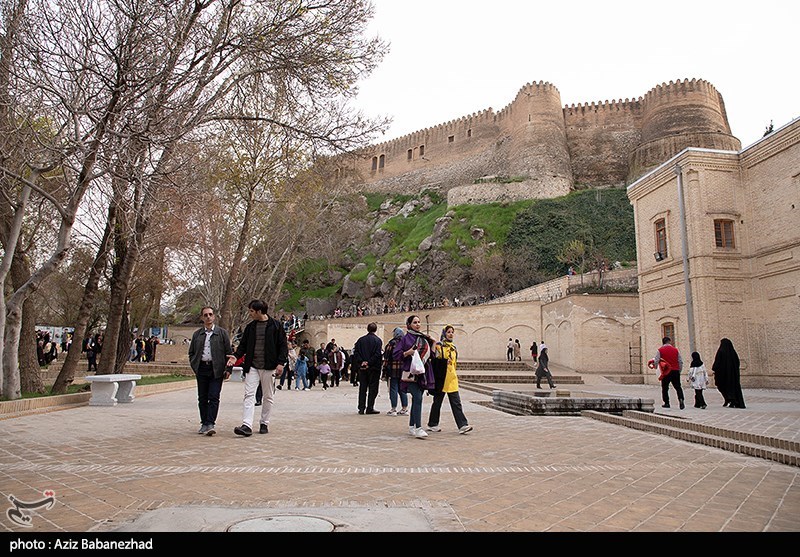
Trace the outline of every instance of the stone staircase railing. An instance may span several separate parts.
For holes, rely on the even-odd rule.
[[[541,283],[486,302],[488,304],[534,301],[540,301],[544,303],[550,302],[561,298],[574,289],[582,285],[591,286],[596,280],[597,270],[581,275],[564,276]],[[637,283],[637,268],[617,269],[605,272],[603,280],[606,285],[622,285],[635,287]]]

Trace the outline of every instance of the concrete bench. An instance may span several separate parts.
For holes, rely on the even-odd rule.
[[[135,374],[108,374],[104,375],[90,375],[85,377],[85,380],[91,382],[91,391],[92,395],[88,405],[101,406],[113,406],[118,403],[132,403],[134,400],[134,390],[136,385],[136,381],[141,379],[141,375]]]
[[[232,368],[232,373],[230,379],[230,380],[234,381],[239,382],[243,381],[243,368],[239,366],[236,366]]]

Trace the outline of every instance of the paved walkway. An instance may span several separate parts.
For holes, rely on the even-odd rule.
[[[0,419],[0,495],[10,508],[0,517],[0,530],[8,533],[275,530],[489,532],[800,532],[800,468],[580,417],[514,416],[490,408],[488,395],[462,389],[465,412],[475,431],[459,436],[446,402],[442,414],[442,430],[421,441],[408,435],[408,418],[386,416],[389,405],[384,383],[377,406],[381,415],[357,415],[357,389],[348,384],[327,390],[278,391],[269,434],[238,438],[232,429],[241,422],[242,383],[229,381],[224,386],[216,437],[199,436],[194,388],[140,397],[132,404],[109,407],[86,406]],[[655,398],[657,411],[705,423],[793,440],[800,440],[800,391],[744,390],[747,409],[725,409],[716,390],[707,391],[708,410],[693,409],[689,390],[686,410],[660,409],[658,386],[625,386],[583,376],[587,384],[564,386],[570,390]],[[11,497],[28,503],[43,499],[44,491],[54,491],[54,505],[21,513],[31,520],[27,529],[11,519]],[[502,384],[496,388],[527,390],[532,386]],[[431,397],[424,398],[424,418],[429,414]]]

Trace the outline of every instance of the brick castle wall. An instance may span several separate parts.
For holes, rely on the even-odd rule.
[[[740,141],[731,135],[722,97],[711,84],[703,80],[689,79],[659,85],[640,98],[562,106],[558,88],[542,81],[523,86],[509,105],[497,112],[491,108],[383,143],[374,145],[358,154],[354,168],[355,180],[368,190],[388,193],[418,191],[429,188],[447,192],[449,204],[472,203],[562,196],[579,184],[595,187],[623,185],[689,146],[738,150]],[[504,182],[478,179],[487,176],[510,178]]]

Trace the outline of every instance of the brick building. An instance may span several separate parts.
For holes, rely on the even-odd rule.
[[[637,248],[642,345],[645,357],[656,352],[663,335],[673,337],[687,362],[693,349],[699,351],[709,370],[721,338],[730,337],[742,361],[742,386],[757,388],[800,388],[800,235],[800,119],[796,119],[740,151],[687,148],[628,186],[628,195],[634,208]]]

